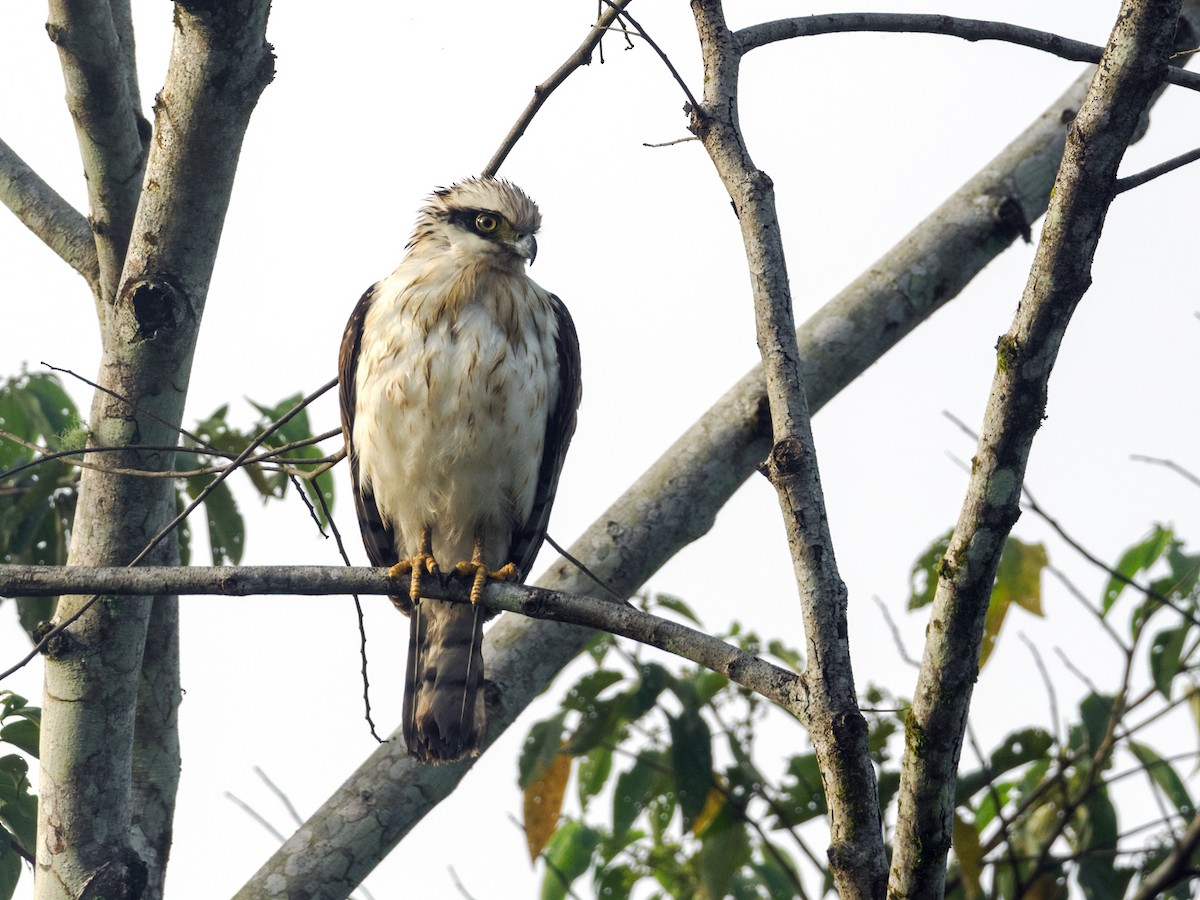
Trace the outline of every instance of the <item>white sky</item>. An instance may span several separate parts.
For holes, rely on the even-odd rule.
[[[363,289],[397,265],[416,209],[430,189],[480,170],[538,84],[579,44],[594,13],[594,2],[535,0],[520,7],[466,0],[452,4],[341,3],[336,15],[308,4],[277,3],[269,28],[278,70],[251,120],[197,352],[187,423],[228,401],[243,424],[255,417],[244,397],[269,403],[332,378],[343,323]],[[560,488],[550,533],[568,544],[757,358],[740,236],[715,172],[696,142],[652,150],[641,145],[684,137],[683,96],[647,46],[626,52],[614,34],[604,64],[583,69],[552,97],[502,170],[541,203],[545,221],[534,277],[570,305],[582,339],[585,387],[579,427]],[[908,35],[845,35],[795,41],[752,52],[742,67],[743,120],[754,161],[775,179],[799,320],[858,275],[1040,113],[1082,68],[1023,48]],[[1027,484],[1085,546],[1109,561],[1160,520],[1200,545],[1200,509],[1194,489],[1166,470],[1129,461],[1133,453],[1165,457],[1200,471],[1195,386],[1200,375],[1194,228],[1186,226],[1200,187],[1196,166],[1118,199],[1111,210],[1088,292],[1065,339]],[[285,815],[251,770],[260,765],[307,815],[375,748],[361,717],[357,630],[348,598],[183,599],[182,777],[168,897],[229,896],[274,851],[275,841],[222,795],[232,790],[289,833]],[[968,459],[974,449],[941,412],[978,424],[993,370],[995,338],[1008,328],[1033,250],[1020,245],[991,266],[966,292],[836,399],[814,422],[839,565],[850,590],[855,677],[910,696],[915,675],[901,660],[871,598],[878,595],[899,621],[910,653],[918,655],[925,617],[903,612],[911,561],[956,519],[966,477],[946,453]],[[552,707],[561,685],[508,734],[366,882],[375,896],[455,896],[449,865],[475,898],[530,896],[538,882],[510,816],[519,813],[515,756],[529,724]],[[763,634],[802,646],[798,605],[773,490],[756,477],[728,504],[711,533],[663,568],[649,586],[685,597],[715,630],[734,617]],[[94,377],[99,348],[91,299],[81,280],[6,213],[0,213],[1,375],[44,361]],[[1074,601],[1048,579],[1045,621],[1015,611],[975,694],[975,725],[987,749],[1020,724],[1049,725],[1049,704],[1018,631],[1041,645],[1066,715],[1086,689],[1052,653],[1060,646],[1104,689],[1114,688],[1118,659]],[[87,202],[56,53],[44,34],[45,6],[10,2],[0,7],[0,135],[80,210]],[[1116,0],[977,0],[971,3],[876,2],[878,11],[944,12],[1010,21],[1103,44],[1118,6]],[[333,543],[319,538],[299,503],[261,508],[248,490],[238,492],[249,524],[246,564],[338,563]],[[374,712],[382,730],[398,723],[407,623],[381,598],[368,602]],[[1130,151],[1123,172],[1136,171],[1200,144],[1196,96],[1174,87],[1156,108],[1149,137]],[[698,50],[687,3],[643,3],[630,8],[699,94]],[[145,107],[163,82],[172,26],[169,3],[134,2]],[[859,4],[729,3],[731,24],[859,8]],[[1050,556],[1096,598],[1105,579],[1054,539]],[[1154,735],[1164,753],[1194,750],[1195,730],[1180,717]],[[722,572],[736,558],[750,561],[744,596],[725,596]],[[337,519],[363,565],[343,472]],[[805,737],[782,721],[763,750],[800,750]],[[32,666],[5,687],[40,698],[39,673]],[[8,603],[0,608],[5,656],[20,650]],[[1047,529],[1027,513],[1014,532],[1026,541],[1048,539]],[[312,411],[316,431],[337,425],[332,396]]]

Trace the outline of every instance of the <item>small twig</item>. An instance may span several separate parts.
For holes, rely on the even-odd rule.
[[[264,783],[267,787],[280,801],[289,815],[297,826],[302,825],[304,821],[285,792],[272,781],[261,767],[254,765],[253,770]]]
[[[1180,475],[1200,488],[1200,478],[1188,470],[1171,460],[1135,454],[1130,456],[1131,460],[1153,464],[1161,465]]]
[[[641,146],[649,148],[662,148],[676,145],[687,142],[697,141],[700,139],[694,135],[678,138],[670,141],[655,143],[643,142]]]
[[[608,28],[632,0],[619,0],[616,6],[604,12],[589,30],[588,35],[583,42],[554,73],[534,89],[533,97],[505,137],[497,150],[482,171],[483,176],[495,176],[512,149],[524,134],[532,120],[549,97],[574,71],[590,63],[591,55]]]
[[[284,835],[279,831],[264,817],[249,805],[231,792],[225,791],[224,796],[236,805],[249,816],[266,830],[282,844],[286,839]]]
[[[902,660],[910,666],[919,668],[920,662],[910,656],[904,644],[899,629],[886,604],[876,595],[872,595],[872,599],[880,612],[891,633],[895,645]]]
[[[69,369],[57,367],[42,360],[39,364],[50,370],[70,376],[93,388],[114,398],[128,406],[132,410],[165,426],[171,430],[177,432],[202,447],[211,447],[208,443],[185,429],[175,425],[154,413],[141,407],[129,399]]]
[[[365,618],[361,601],[357,593],[351,593],[355,606],[360,643],[361,675],[363,687],[364,717],[369,727],[370,734],[378,743],[383,744],[384,740],[378,733],[372,715],[369,695],[370,685],[368,673],[367,638],[365,626]],[[323,491],[318,488],[318,498],[333,535],[339,553],[346,567],[351,567],[351,562],[340,532],[332,515]]]
[[[1059,730],[1060,726],[1059,711],[1056,692],[1047,668],[1038,648],[1028,637],[1024,632],[1019,632],[1018,636],[1025,645],[1033,657],[1035,664],[1047,693],[1050,709],[1051,721],[1054,732],[1054,739],[1056,744],[1061,743]]]
[[[637,35],[651,47],[666,66],[673,78],[685,94],[688,104],[684,111],[689,113],[700,108],[698,102],[667,55],[632,16],[623,10],[619,10],[621,18],[635,28]],[[617,9],[617,5],[611,0],[603,0],[611,9]]]
[[[467,900],[474,900],[473,896],[468,892],[465,886],[459,877],[453,865],[447,867],[449,873],[453,883],[460,894]]]
[[[581,561],[560,545],[547,533],[546,541],[557,552],[577,569],[589,578],[616,601],[622,603],[628,602],[627,598],[623,597],[615,591]]]
[[[1200,148],[1196,148],[1153,166],[1139,173],[1121,178],[1116,181],[1114,188],[1115,192],[1119,194],[1140,186],[1152,180],[1200,159]]]

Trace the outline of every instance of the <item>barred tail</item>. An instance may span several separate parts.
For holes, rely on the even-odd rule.
[[[409,655],[407,664],[403,716],[403,733],[409,754],[422,761],[443,762],[478,754],[484,733],[484,704],[478,696],[483,676],[482,641],[484,612],[477,606],[422,599],[411,615]]]

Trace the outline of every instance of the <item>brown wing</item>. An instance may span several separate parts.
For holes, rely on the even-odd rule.
[[[339,395],[343,432],[349,461],[353,495],[364,545],[371,563],[376,567],[391,566],[397,562],[393,530],[382,520],[372,492],[360,488],[357,454],[353,445],[353,430],[356,408],[356,374],[364,321],[374,299],[376,286],[372,286],[358,301],[346,326],[339,352]]]
[[[576,427],[576,415],[582,393],[580,352],[577,333],[569,312],[557,296],[549,295],[557,324],[557,351],[560,387],[556,404],[548,416],[543,454],[534,502],[529,519],[514,536],[510,556],[517,565],[523,581],[529,574],[529,570],[545,539],[549,519],[566,453]]]

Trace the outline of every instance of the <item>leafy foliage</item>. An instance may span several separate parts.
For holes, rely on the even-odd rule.
[[[31,860],[36,843],[37,797],[32,793],[28,775],[28,762],[22,754],[37,758],[41,710],[28,705],[25,699],[9,691],[0,691],[0,900],[8,900],[13,896],[23,868],[23,860]],[[22,753],[5,753],[5,744],[15,748]]]
[[[61,565],[66,563],[80,470],[77,463],[88,436],[74,403],[54,373],[23,373],[0,384],[0,561],[12,564]],[[307,414],[302,411],[274,433],[259,451],[260,461],[246,465],[243,470],[264,501],[284,497],[290,477],[296,477],[320,525],[326,525],[333,500],[332,478],[328,471],[304,480],[282,469],[283,462],[299,473],[311,473],[323,454],[313,443]],[[191,473],[179,479],[178,509],[216,480],[218,470],[249,446],[256,436],[299,402],[299,393],[272,406],[253,404],[260,416],[247,430],[239,430],[227,421],[228,405],[222,406],[192,430],[199,442],[185,444],[177,455],[177,467]],[[203,501],[213,564],[238,563],[243,556],[246,527],[227,479],[210,492]],[[20,598],[16,601],[22,626],[32,635],[39,622],[52,618],[54,598]],[[186,565],[190,558],[190,531],[186,521],[180,528],[181,558]],[[91,453],[90,462],[103,466],[106,453]],[[261,457],[283,448],[287,451],[267,459]]]
[[[594,666],[570,687],[558,712],[531,728],[520,766],[530,850],[545,861],[542,897],[565,897],[588,872],[597,897],[788,898],[832,893],[832,877],[812,840],[824,840],[827,803],[816,757],[806,745],[780,758],[765,759],[755,740],[765,717],[784,714],[720,675],[682,663],[650,660],[644,648],[620,649],[610,635],[598,635],[588,648]],[[1125,597],[1133,604],[1128,656],[1144,665],[1152,687],[1131,695],[1127,678],[1114,671],[1112,693],[1090,690],[1057,736],[1039,727],[1019,726],[978,759],[964,759],[957,781],[952,855],[947,876],[947,898],[1067,898],[1110,900],[1126,897],[1163,861],[1197,813],[1179,759],[1150,745],[1139,729],[1184,705],[1200,718],[1200,692],[1192,675],[1199,661],[1196,560],[1170,530],[1160,527],[1120,557],[1117,569],[1160,592],[1170,606],[1117,581],[1106,585],[1095,606],[1096,617],[1108,617]],[[1041,575],[1049,563],[1045,547],[1010,538],[998,571],[987,622],[988,640],[980,665],[995,648],[1007,610],[1014,605],[1042,616]],[[906,701],[872,686],[862,699],[885,821],[894,813]],[[1157,796],[1165,817],[1149,829],[1125,823],[1110,786],[1137,777]],[[914,565],[910,606],[918,608],[931,602],[949,535],[938,538]],[[724,639],[799,669],[801,655],[777,640],[763,641],[734,622]],[[643,605],[697,622],[695,612],[678,597],[643,597]],[[1169,896],[1190,896],[1183,882]],[[1152,616],[1160,627],[1152,633],[1144,627]]]

